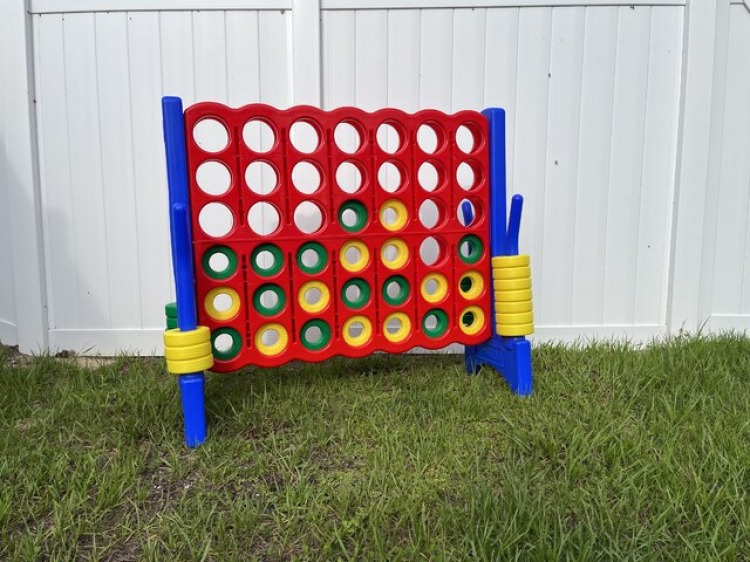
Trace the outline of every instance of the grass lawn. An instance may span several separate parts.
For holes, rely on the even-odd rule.
[[[546,345],[534,350],[535,394],[526,399],[511,395],[502,380],[488,369],[471,379],[464,374],[461,356],[375,356],[362,360],[335,359],[320,365],[293,364],[279,369],[207,377],[208,443],[193,452],[183,447],[177,387],[156,359],[123,358],[95,369],[84,369],[69,359],[14,357],[8,348],[0,348],[0,560],[363,560],[697,560],[750,560],[750,341],[736,335],[712,339],[680,338],[639,351],[624,345],[597,345],[578,350]]]

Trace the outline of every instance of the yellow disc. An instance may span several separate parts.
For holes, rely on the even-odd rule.
[[[495,291],[513,291],[531,288],[531,279],[527,277],[522,279],[502,279],[504,280],[493,279],[493,287]]]
[[[534,331],[534,323],[527,323],[529,324],[507,325],[497,325],[497,333],[502,336],[510,337],[515,336],[523,336],[532,334]]]
[[[423,278],[420,288],[422,298],[429,303],[438,303],[444,299],[448,292],[448,284],[446,279],[442,274],[432,273]],[[427,292],[427,286],[431,280],[436,283],[436,290],[432,293]]]
[[[298,295],[298,304],[306,312],[313,314],[319,313],[327,307],[330,301],[330,292],[327,285],[319,281],[310,281],[303,284],[299,290]],[[308,292],[315,289],[320,290],[320,297],[318,301],[314,303],[309,302],[306,297]]]
[[[485,327],[485,316],[483,310],[476,306],[469,306],[462,311],[459,317],[459,324],[461,331],[468,335],[474,335],[480,332]],[[467,318],[466,318],[469,314],[473,316],[470,322],[466,322]]]
[[[342,328],[342,337],[347,344],[353,347],[361,347],[367,344],[372,337],[373,332],[371,322],[367,317],[359,315],[355,315],[346,320]],[[349,332],[350,328],[356,323],[360,323],[362,326],[362,332],[356,336],[352,336]]]
[[[496,313],[508,313],[515,314],[513,313],[531,312],[533,308],[532,301],[528,300],[529,301],[507,302],[496,302],[494,307]]]
[[[210,331],[208,327],[204,326],[197,326],[196,330],[182,331],[175,329],[165,330],[163,337],[165,347],[179,347],[196,345],[210,340]]]
[[[210,317],[216,320],[221,321],[229,320],[235,317],[239,311],[240,307],[240,299],[238,294],[235,290],[228,287],[218,287],[208,292],[204,300],[204,306],[206,311]],[[227,295],[231,300],[231,305],[225,310],[220,310],[215,306],[214,301],[219,295]]]
[[[462,275],[459,281],[459,292],[466,300],[473,300],[479,297],[484,290],[484,279],[480,273],[476,271],[468,271]]]
[[[362,242],[358,240],[351,240],[344,243],[339,252],[339,259],[344,269],[352,273],[357,273],[365,269],[369,263],[370,259],[370,255],[368,247]],[[359,258],[357,261],[353,262],[348,261],[346,254],[351,249],[356,249],[359,253]]]
[[[284,351],[288,344],[288,334],[284,326],[278,323],[268,323],[260,327],[256,333],[255,338],[255,345],[259,353],[268,356],[274,356],[278,355]],[[263,341],[263,336],[269,331],[275,331],[277,334],[277,339],[275,343],[266,345]]]
[[[165,357],[169,360],[177,360],[179,361],[191,359],[199,359],[207,355],[212,355],[211,341],[206,341],[191,346],[165,347]]]
[[[522,289],[524,290],[508,291],[494,291],[495,302],[508,302],[531,301],[532,297],[532,289]]]
[[[410,319],[406,314],[399,312],[388,315],[383,323],[383,333],[387,340],[396,343],[401,342],[408,338],[411,333],[411,323]],[[388,324],[393,321],[399,321],[400,327],[395,332],[391,333],[388,329]]]
[[[396,238],[391,238],[384,243],[381,249],[381,260],[386,267],[393,270],[397,270],[403,267],[407,263],[409,256],[408,248],[403,240]],[[396,256],[392,259],[388,259],[386,255],[386,249],[393,246],[396,250]]]
[[[195,359],[179,360],[173,360],[167,359],[167,369],[170,374],[179,375],[186,374],[199,373],[212,367],[214,363],[212,354]]]
[[[496,313],[495,318],[496,322],[501,325],[513,325],[533,323],[533,312],[524,312],[520,313]]]
[[[379,214],[381,223],[385,229],[394,232],[402,230],[407,224],[409,216],[407,208],[402,202],[397,199],[389,199],[382,206]],[[385,215],[390,210],[395,213],[395,220],[391,223],[386,222]]]
[[[497,267],[506,268],[525,267],[530,265],[530,260],[529,255],[515,255],[513,256],[498,256],[492,257],[491,261],[493,268]]]
[[[493,279],[514,279],[529,278],[531,274],[530,266],[524,266],[522,267],[496,267],[492,268],[492,273]]]

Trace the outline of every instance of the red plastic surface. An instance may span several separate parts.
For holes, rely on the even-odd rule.
[[[486,119],[478,112],[465,111],[450,115],[429,109],[411,115],[391,108],[371,113],[348,107],[327,112],[302,105],[282,111],[260,103],[234,109],[215,103],[199,103],[185,110],[199,323],[214,329],[226,326],[236,329],[242,337],[241,351],[233,360],[216,360],[214,371],[229,372],[247,365],[276,366],[292,360],[320,361],[336,355],[360,357],[380,350],[397,354],[418,346],[435,350],[451,343],[478,344],[491,336],[489,228],[488,144]],[[217,245],[230,246],[240,259],[236,273],[227,280],[214,280],[205,274],[202,263],[204,253]],[[241,303],[236,317],[219,322],[208,315],[203,303],[208,291],[218,287],[231,287],[240,295]],[[201,209],[210,202],[221,202],[232,211],[234,226],[226,237],[212,238],[203,231],[198,220]],[[221,161],[231,173],[230,189],[217,197],[204,192],[195,180],[198,167],[207,160]],[[275,356],[262,355],[255,346],[256,329],[269,321],[284,325],[290,338],[286,350]],[[286,290],[286,306],[272,317],[262,317],[252,304],[253,292],[259,285],[272,281]],[[214,153],[205,152],[192,135],[195,125],[209,117],[225,125],[229,140],[225,149]],[[320,280],[331,288],[331,303],[318,314],[308,314],[297,303],[298,287],[310,280]],[[282,220],[277,230],[268,236],[259,236],[249,228],[247,214],[253,204],[263,200],[277,207]],[[277,245],[284,254],[284,266],[274,277],[260,277],[251,266],[251,252],[264,242]],[[245,181],[246,167],[255,160],[267,161],[277,171],[278,183],[271,193],[262,196],[250,190]],[[317,275],[307,275],[295,265],[298,247],[312,239],[324,245],[329,255],[328,265]],[[339,248],[351,238],[364,242],[370,250],[370,262],[364,271],[355,275],[346,271],[339,261]],[[243,142],[243,128],[250,119],[259,119],[271,126],[276,136],[271,150],[256,154]],[[341,336],[342,324],[355,313],[370,319],[375,333],[366,345],[352,348]],[[360,201],[368,211],[368,225],[357,234],[348,234],[338,222],[338,207],[350,200]],[[300,328],[313,317],[326,321],[332,332],[329,344],[316,352],[305,348],[300,341]],[[365,279],[371,287],[370,301],[362,310],[352,311],[339,299],[343,283],[354,277]],[[403,202],[409,211],[409,221],[399,233],[388,232],[380,222],[379,211],[384,201],[396,198]],[[303,159],[314,164],[321,174],[321,185],[313,195],[301,194],[292,183],[292,168]],[[380,247],[392,237],[402,238],[409,247],[409,261],[397,273],[386,268],[380,260]],[[294,224],[294,209],[304,201],[314,201],[323,212],[323,226],[312,235],[304,234]],[[301,119],[316,128],[320,141],[315,151],[308,154],[297,151],[288,138],[291,125]],[[382,282],[393,273],[405,276],[411,285],[408,299],[400,306],[390,306],[382,297]],[[437,305],[426,302],[420,292],[421,280],[432,271],[445,275],[450,288],[444,301]],[[399,310],[411,318],[412,332],[403,342],[393,343],[384,337],[384,318]],[[362,187],[354,194],[346,193],[337,185],[335,171],[345,161],[355,162],[362,174]],[[344,120],[358,129],[362,143],[353,155],[342,151],[334,141],[334,127]],[[478,262],[467,266],[458,256],[458,241],[469,232],[481,240],[484,252]],[[484,280],[484,289],[477,298],[469,302],[459,294],[458,283],[462,273],[476,269]],[[441,337],[431,338],[422,329],[422,317],[433,308],[440,308],[448,315],[448,328]],[[378,183],[378,168],[385,162],[394,162],[402,171],[402,184],[395,193],[386,192]],[[466,335],[459,326],[461,312],[470,304],[479,307],[485,315],[483,328],[475,335]],[[389,123],[399,131],[401,145],[393,155],[386,152],[378,145],[376,132],[381,123]],[[439,262],[431,266],[424,265],[418,254],[421,242],[430,235],[438,239],[444,245]],[[429,230],[419,221],[418,210],[425,199],[433,199],[443,210],[439,224]],[[440,171],[440,184],[430,193],[418,184],[418,167],[428,160]],[[417,129],[428,122],[437,133],[439,147],[432,153],[426,153],[417,144]],[[474,149],[466,155],[455,142],[458,126],[467,124],[474,136]],[[457,167],[464,161],[472,165],[476,182],[466,191],[456,182]],[[456,216],[462,199],[469,198],[478,214],[471,226],[463,226]]]

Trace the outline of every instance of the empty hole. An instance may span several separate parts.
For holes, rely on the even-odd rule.
[[[323,335],[322,330],[317,326],[314,325],[310,327],[305,331],[305,339],[311,344],[316,344],[322,341]]]
[[[456,133],[456,143],[461,151],[468,154],[476,149],[476,139],[472,129],[465,125],[458,126]]]
[[[475,320],[475,316],[473,312],[469,311],[470,312],[465,312],[462,316],[462,322],[465,327],[469,327],[473,324]]]
[[[298,192],[305,194],[311,194],[319,189],[321,182],[321,176],[319,170],[313,163],[306,161],[301,161],[294,166],[292,173],[292,181]]]
[[[383,123],[378,128],[376,134],[377,142],[380,148],[386,153],[393,154],[399,150],[402,141],[399,133],[395,127],[388,123]]]
[[[305,293],[305,300],[308,304],[313,305],[317,304],[321,300],[322,296],[322,292],[317,288],[309,288]]]
[[[357,127],[347,122],[341,122],[334,128],[334,141],[337,147],[344,152],[351,154],[355,153],[361,147],[361,136]]]
[[[420,185],[425,191],[432,192],[437,188],[439,181],[439,174],[435,166],[430,162],[425,162],[418,168],[418,181]]]
[[[319,206],[311,201],[304,201],[297,206],[294,213],[294,223],[300,231],[306,234],[313,234],[321,228],[323,221],[323,215]]]
[[[342,190],[347,193],[352,194],[359,190],[362,184],[362,175],[358,166],[351,162],[346,161],[342,163],[338,168],[336,172],[336,179],[337,183]]]
[[[228,132],[225,126],[219,121],[215,119],[207,118],[199,121],[193,128],[193,137],[198,146],[207,152],[215,153],[221,151],[227,147],[229,140]]]
[[[274,168],[268,162],[256,160],[250,163],[247,167],[245,173],[245,181],[252,192],[261,195],[268,195],[274,190],[278,182],[278,177]]]
[[[378,181],[381,187],[387,192],[392,193],[398,190],[401,185],[402,178],[399,168],[393,162],[385,162],[380,167],[378,171]]]
[[[222,273],[228,269],[229,265],[229,258],[224,254],[220,252],[215,252],[209,259],[209,266],[212,271],[218,273]]]
[[[474,169],[467,162],[463,162],[457,167],[456,179],[460,187],[465,190],[468,190],[475,186],[477,179]]]
[[[254,119],[249,121],[244,125],[242,133],[243,140],[247,147],[256,152],[263,153],[270,151],[273,147],[275,143],[275,135],[273,130],[269,124],[264,121],[258,119]]]
[[[295,149],[304,153],[311,153],[315,151],[319,144],[320,140],[317,129],[310,123],[303,120],[299,120],[292,124],[290,131],[290,140]]]
[[[441,248],[439,242],[433,237],[428,237],[422,241],[420,248],[420,257],[425,265],[430,266],[438,262],[441,256]]]
[[[440,209],[436,203],[432,199],[427,199],[420,205],[419,212],[419,220],[424,227],[429,229],[435,227],[440,221]]]
[[[402,321],[398,318],[389,319],[386,325],[386,331],[390,334],[395,334],[403,327]]]
[[[231,175],[229,170],[222,162],[212,160],[201,163],[196,172],[196,182],[201,190],[210,195],[216,196],[221,195],[229,190],[231,183]]]
[[[312,249],[308,248],[302,252],[301,259],[303,265],[308,268],[312,269],[318,267],[320,263],[320,258],[318,252]]]
[[[266,329],[261,336],[261,340],[264,345],[268,346],[272,346],[278,343],[280,339],[280,335],[276,329]]]
[[[275,259],[274,254],[267,250],[261,250],[256,256],[255,262],[257,267],[262,270],[269,270],[275,268]]]
[[[362,258],[362,254],[360,250],[355,247],[349,247],[346,251],[344,256],[348,264],[353,265],[357,264]]]
[[[199,224],[201,228],[208,236],[215,237],[227,236],[234,226],[234,218],[230,209],[222,203],[213,203],[209,203],[202,208],[199,214]]]
[[[345,291],[346,299],[351,302],[357,302],[363,297],[363,293],[359,286],[355,284],[352,284],[347,287]]]
[[[276,207],[266,202],[256,202],[250,209],[248,213],[248,224],[253,232],[259,235],[266,236],[276,231],[280,224],[280,216]]]
[[[273,308],[275,307],[280,303],[278,294],[274,291],[270,290],[266,290],[261,293],[260,298],[260,304],[266,308]]]
[[[437,328],[438,324],[438,320],[436,314],[430,314],[425,318],[424,325],[427,331],[433,331]]]
[[[460,224],[466,227],[470,226],[476,223],[477,219],[477,210],[474,204],[469,199],[463,199],[459,204],[457,208],[457,217]],[[469,212],[467,214],[467,207]]]
[[[357,338],[363,333],[364,329],[364,325],[359,321],[355,321],[349,325],[348,333],[351,338]]]
[[[233,340],[232,336],[226,333],[221,333],[214,338],[214,346],[217,351],[224,353],[229,352],[233,345]]]
[[[422,151],[431,154],[436,151],[438,144],[438,137],[434,128],[428,124],[422,124],[417,131],[417,142]]]
[[[468,241],[463,241],[459,247],[459,251],[460,255],[464,258],[471,258],[473,251],[473,247],[472,243]]]
[[[231,309],[233,303],[233,299],[229,294],[223,293],[219,293],[214,297],[213,301],[213,305],[216,310],[220,312],[225,312]]]
[[[392,299],[397,299],[401,295],[402,289],[399,283],[395,281],[392,281],[386,285],[386,292],[388,296]]]
[[[428,279],[425,285],[425,291],[426,291],[428,295],[432,295],[436,294],[439,288],[438,282],[434,279],[430,278],[431,279]]]

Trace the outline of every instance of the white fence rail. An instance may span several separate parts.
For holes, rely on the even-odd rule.
[[[742,283],[749,265],[750,147],[750,16],[743,5],[710,0],[614,1],[520,0],[423,2],[419,0],[224,0],[217,3],[125,0],[12,0],[0,6],[0,31],[8,31],[0,54],[0,145],[0,262],[11,266],[0,269],[0,339],[28,350],[43,346],[109,353],[118,350],[159,352],[164,303],[171,298],[165,180],[161,134],[160,96],[181,95],[187,104],[208,98],[236,106],[259,101],[283,107],[302,102],[329,108],[352,104],[368,110],[392,105],[410,111],[430,106],[447,111],[500,105],[508,111],[509,185],[527,198],[521,245],[533,256],[538,339],[623,336],[642,341],[678,328],[750,328],[750,282]]]

